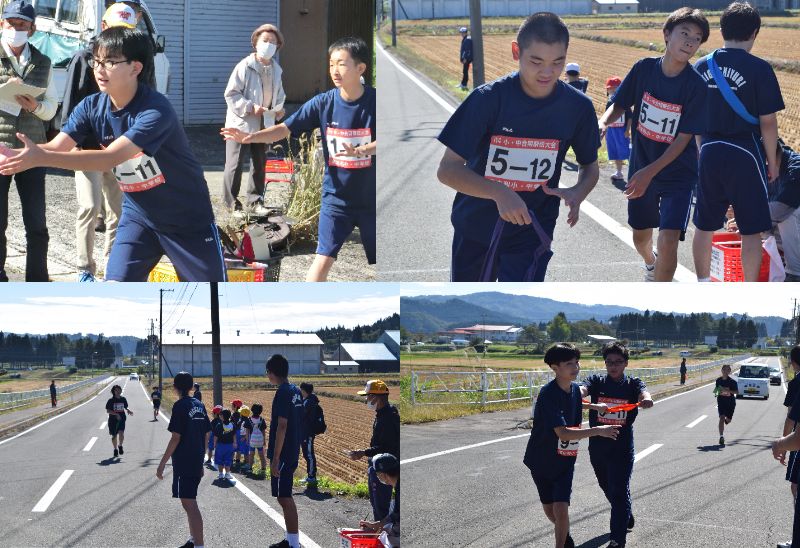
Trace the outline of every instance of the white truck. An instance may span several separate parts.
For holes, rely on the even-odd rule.
[[[63,97],[67,73],[67,67],[71,59],[76,52],[86,47],[90,40],[101,32],[101,21],[106,9],[105,0],[33,0],[37,15],[36,31],[29,41],[53,62],[53,76],[59,100]],[[164,53],[165,45],[165,37],[158,34],[152,15],[145,1],[141,1],[143,14],[137,28],[143,32],[150,35],[153,40],[155,52],[155,71],[157,90],[162,93],[167,94],[169,79],[169,61]]]
[[[737,398],[750,397],[761,397],[766,401],[769,397],[770,375],[770,370],[768,366],[760,364],[748,364],[741,366],[736,379],[738,387],[738,391]]]

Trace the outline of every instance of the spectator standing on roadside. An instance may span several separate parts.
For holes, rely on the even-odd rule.
[[[468,90],[467,82],[468,84],[470,66],[473,60],[472,38],[468,36],[468,31],[467,27],[461,27],[459,31],[462,37],[460,49],[460,61],[462,65],[462,79],[459,87],[463,90]]]

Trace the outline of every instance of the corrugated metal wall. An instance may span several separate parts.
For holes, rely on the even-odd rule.
[[[151,12],[159,34],[165,36],[166,42],[165,53],[170,63],[170,74],[169,87],[167,95],[180,120],[183,121],[184,87],[184,26],[185,0],[168,0],[152,1],[147,4]]]
[[[338,39],[347,36],[357,36],[363,38],[370,48],[370,58],[374,53],[373,22],[373,15],[375,11],[375,0],[330,0],[328,15],[328,45]],[[371,82],[374,69],[370,60],[364,77],[367,82]]]

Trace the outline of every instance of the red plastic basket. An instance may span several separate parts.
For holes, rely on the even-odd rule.
[[[339,531],[341,539],[341,548],[383,548],[384,545],[378,539],[379,534],[367,532],[359,529],[340,529]]]
[[[281,159],[270,159],[265,162],[265,183],[276,182],[287,182],[291,183],[294,172],[294,162],[286,157]]]
[[[710,275],[711,281],[718,282],[724,281],[739,282],[744,281],[741,262],[741,238],[739,233],[715,233],[712,237],[712,247]],[[769,278],[770,258],[766,251],[762,249],[762,259],[758,282],[766,282]]]

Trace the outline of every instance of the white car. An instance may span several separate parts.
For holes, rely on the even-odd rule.
[[[766,401],[769,397],[770,375],[770,368],[765,365],[752,364],[748,365],[742,365],[737,375],[738,393],[736,398],[751,397],[761,397]]]
[[[129,380],[139,380],[139,377],[137,373],[133,372],[129,374]]]
[[[780,366],[774,365],[769,365],[770,373],[770,384],[781,385],[782,381],[782,371]]]

